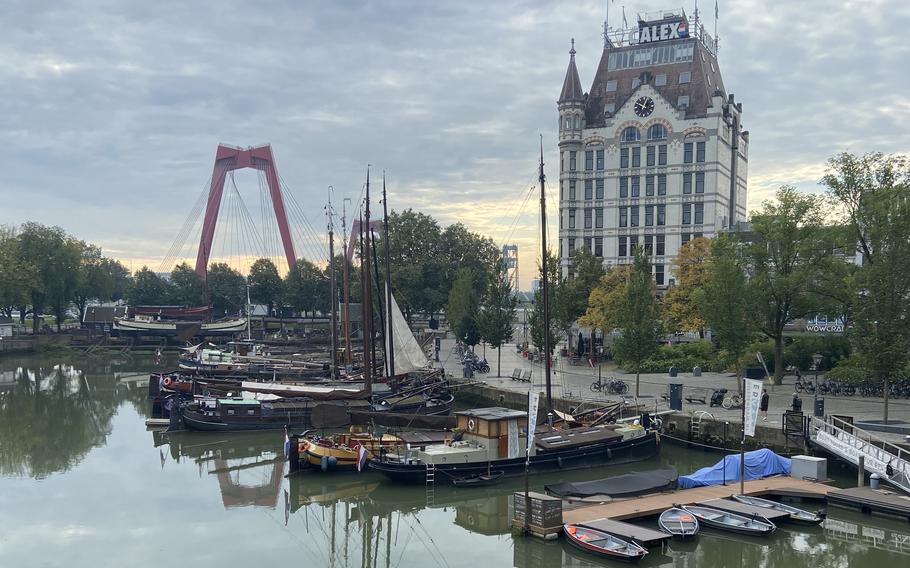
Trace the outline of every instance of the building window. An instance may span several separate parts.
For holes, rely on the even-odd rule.
[[[626,146],[626,148],[621,148],[620,153],[620,168],[629,168],[629,150]]]
[[[649,256],[653,255],[653,235],[644,235],[644,245],[645,253]]]
[[[584,199],[589,200],[593,199],[593,180],[589,179],[584,181],[585,186],[584,191]]]
[[[569,170],[572,171],[576,171],[577,169],[576,165],[577,157],[577,151],[570,151],[570,161]]]
[[[603,228],[603,208],[595,208],[595,228]]]
[[[682,225],[691,225],[692,222],[691,217],[692,208],[691,210],[691,204],[682,204]],[[571,227],[571,217],[570,219],[570,229]]]
[[[606,82],[606,92],[615,92],[617,89],[617,81],[615,80],[611,80]]]
[[[600,258],[603,256],[603,239],[600,237],[595,237],[594,242],[594,256]]]
[[[560,201],[563,201],[564,199],[564,181],[561,180],[560,183]]]
[[[705,147],[706,143],[703,141],[696,143],[696,162],[705,162]]]
[[[569,229],[575,229],[576,227],[576,210],[574,209],[570,209],[569,212]]]
[[[695,172],[695,193],[704,193],[705,189],[705,172]]]
[[[658,145],[658,165],[662,166],[667,165],[668,148],[666,144]]]
[[[656,235],[656,252],[655,250],[657,256],[665,256],[665,235]]]
[[[575,238],[569,238],[568,241],[568,250],[570,257],[575,248]]]
[[[594,166],[594,150],[586,150],[585,153],[585,171],[592,171]]]
[[[640,176],[633,176],[631,179],[631,197],[636,198],[640,196]]]
[[[691,76],[691,72],[685,71],[687,72],[681,72],[679,75],[679,84],[686,84],[690,82]]]
[[[630,256],[634,255],[635,250],[638,245],[638,235],[631,235],[629,238],[629,254]]]
[[[690,238],[691,238],[691,234],[687,233],[682,233],[681,236],[681,246],[684,245],[689,242]]]
[[[667,75],[665,74],[659,74],[655,76],[655,86],[665,86],[667,83]]]
[[[629,178],[625,176],[619,177],[619,198],[627,198],[628,194]]]
[[[692,172],[687,172],[683,174],[683,194],[692,194]]]
[[[627,257],[627,244],[628,240],[626,236],[619,236],[618,255],[620,257]]]
[[[634,78],[632,81],[632,88],[634,89],[641,85],[641,79],[639,78]]]
[[[665,196],[667,191],[667,174],[658,174],[657,178],[658,182],[658,190],[657,192],[659,196]]]
[[[655,264],[655,280],[657,285],[663,285],[665,279],[664,264]]]
[[[576,180],[570,180],[569,183],[569,200],[572,201],[576,200]]]
[[[565,154],[564,152],[560,152],[560,171],[565,171]]]
[[[699,225],[704,224],[704,203],[695,203],[694,206],[695,213],[694,216],[694,224]]]
[[[655,175],[646,175],[646,196],[654,196],[654,181]]]
[[[615,103],[605,103],[604,106],[604,114],[608,116],[613,114],[615,111]]]
[[[689,96],[687,95],[682,95],[678,97],[677,106],[677,108],[682,109],[687,109],[689,105]]]
[[[646,157],[646,164],[649,168],[656,164],[656,150],[655,146],[647,146]]]
[[[558,215],[559,221],[559,229],[562,230],[563,226],[563,216],[561,212],[560,213],[559,217]]]
[[[596,150],[596,170],[604,170],[604,150]]]
[[[589,229],[593,228],[593,223],[592,221],[593,217],[592,213],[592,209],[588,208],[584,208],[584,228]]]
[[[604,199],[604,178],[599,178],[595,180],[595,199]]]
[[[584,237],[584,249],[589,252],[593,251],[592,250],[592,238],[588,237]]]
[[[654,226],[654,205],[646,205],[645,208],[645,226]]]
[[[640,167],[641,159],[641,147],[632,147],[632,168]]]
[[[667,131],[665,127],[661,124],[655,124],[649,127],[648,134],[648,140],[661,140],[667,138]]]
[[[635,142],[640,140],[640,134],[639,130],[635,127],[630,126],[625,129],[622,136],[622,141],[627,142]]]
[[[630,206],[630,226],[635,227],[639,226],[639,206]]]
[[[703,233],[699,232],[695,232],[694,234],[693,232],[693,238],[699,238],[703,237]]]
[[[657,226],[664,226],[666,223],[666,207],[663,203],[657,206]]]
[[[693,162],[693,143],[687,141],[684,145],[684,163],[689,164]]]
[[[619,227],[628,227],[628,207],[619,207]]]

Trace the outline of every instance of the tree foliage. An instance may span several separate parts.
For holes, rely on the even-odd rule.
[[[329,304],[329,283],[326,273],[310,261],[303,259],[298,259],[294,267],[285,277],[283,285],[283,299],[285,303],[306,316],[310,313],[314,314],[318,311],[326,311]]]
[[[634,263],[625,290],[624,297],[617,314],[617,322],[622,331],[614,344],[614,351],[617,359],[625,366],[636,373],[636,396],[640,396],[640,372],[643,361],[657,350],[662,331],[660,307],[656,297],[656,287],[651,274],[651,265],[643,247],[638,246],[635,251]]]
[[[127,292],[127,298],[131,305],[166,305],[169,301],[171,294],[169,283],[163,279],[156,273],[150,270],[147,266],[144,266],[134,274],[132,282]]]
[[[265,258],[261,258],[256,260],[250,268],[250,272],[248,277],[250,297],[251,301],[267,305],[268,314],[272,314],[274,304],[280,296],[282,289],[282,280],[275,265],[270,259]]]
[[[246,280],[242,274],[225,263],[214,263],[209,266],[206,281],[210,303],[216,316],[222,314],[226,315],[239,313],[246,304]]]
[[[670,287],[662,299],[662,304],[665,321],[668,330],[702,332],[706,325],[705,318],[695,297],[698,291],[704,287],[709,279],[708,262],[711,252],[711,241],[703,236],[689,241],[682,246],[673,262],[672,272],[675,278],[675,286]]]
[[[547,278],[549,303],[551,311],[550,326],[546,326],[543,298],[543,269],[542,264],[538,264],[538,273],[541,286],[534,294],[534,305],[527,318],[532,342],[539,350],[544,351],[545,340],[549,339],[550,352],[547,356],[552,356],[553,351],[556,347],[557,339],[558,325],[552,316],[553,307],[555,303],[556,289],[561,282],[558,257],[547,251]]]
[[[197,306],[206,305],[206,299],[205,282],[194,269],[184,262],[174,267],[170,274],[170,288],[171,298],[169,302],[178,305]]]
[[[632,265],[619,265],[613,267],[601,277],[598,283],[590,293],[587,308],[585,314],[579,318],[579,324],[598,330],[606,334],[620,327],[618,319],[618,313],[624,299],[626,289],[632,270]]]
[[[560,330],[569,338],[569,332],[571,327],[586,311],[591,293],[605,273],[601,259],[597,258],[587,249],[582,248],[573,251],[570,268],[570,278],[558,279],[554,292],[554,304],[551,309],[555,327]]]
[[[479,302],[479,297],[474,287],[474,283],[476,278],[474,273],[469,267],[459,270],[449,293],[446,308],[446,316],[457,339],[470,346],[476,345],[481,338],[478,322]]]
[[[497,266],[491,267],[489,271],[491,275],[478,317],[478,327],[483,340],[497,350],[497,377],[501,376],[501,346],[512,339],[513,325],[516,313],[517,299],[514,294],[504,266],[501,261],[497,261]]]

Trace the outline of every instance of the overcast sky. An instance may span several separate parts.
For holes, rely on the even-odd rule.
[[[522,285],[527,288],[537,256],[536,196],[524,202],[536,177],[539,134],[543,134],[549,179],[556,181],[556,103],[568,60],[569,38],[576,37],[577,62],[583,85],[588,91],[602,48],[603,1],[546,2],[542,0],[279,2],[153,2],[4,0],[0,53],[0,225],[33,221],[58,225],[138,269],[144,262],[157,269],[207,183],[218,142],[247,147],[271,142],[285,184],[317,233],[326,226],[322,208],[331,184],[339,212],[343,196],[359,200],[367,163],[388,171],[391,207],[420,209],[446,224],[459,221],[501,243],[509,240],[521,246]],[[815,191],[827,158],[843,150],[905,152],[910,148],[910,47],[904,32],[910,25],[910,3],[899,1],[787,2],[720,2],[720,61],[726,87],[744,104],[744,128],[750,130],[749,205],[754,208],[784,182]],[[255,220],[261,194],[256,174],[237,172],[236,185]],[[675,3],[628,1],[625,9],[630,23],[637,11],[673,7]],[[713,4],[701,2],[708,30],[713,31]],[[309,259],[319,254],[311,242],[298,248]],[[612,6],[611,23],[621,21],[621,3]]]

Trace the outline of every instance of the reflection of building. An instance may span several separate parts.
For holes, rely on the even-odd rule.
[[[214,460],[215,469],[208,473],[217,475],[223,504],[226,509],[237,507],[252,506],[276,508],[281,490],[285,467],[285,460],[279,456],[251,463],[228,466],[227,460],[219,457]],[[249,469],[258,469],[252,477],[270,470],[267,481],[258,485],[248,485],[240,483],[240,474],[249,473]]]
[[[497,535],[507,533],[510,529],[509,503],[511,494],[493,496],[487,499],[466,501],[455,506],[456,510],[455,524],[460,526],[470,531],[488,535]]]
[[[683,10],[669,10],[654,14],[639,14],[638,27],[608,34],[589,92],[584,92],[575,63],[574,44],[559,101],[560,198],[559,241],[563,271],[567,273],[572,252],[583,247],[609,266],[631,262],[636,246],[643,246],[652,258],[657,285],[666,286],[670,263],[682,244],[698,236],[712,236],[746,216],[746,198],[748,133],[740,131],[742,107],[724,87],[714,44],[696,18],[690,21]]]

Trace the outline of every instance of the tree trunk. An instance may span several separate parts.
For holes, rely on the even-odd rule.
[[[636,398],[640,398],[640,365],[636,365],[636,377],[635,388]]]
[[[501,378],[501,349],[502,345],[500,345],[497,349],[497,378]]]
[[[883,423],[888,425],[889,415],[889,383],[887,377],[883,381]]]
[[[58,305],[55,310],[57,332],[59,333],[61,330],[61,323],[63,318],[64,312],[62,306]]]
[[[784,371],[783,352],[783,335],[779,334],[774,339],[774,364],[775,368],[772,380],[772,384],[776,385],[781,384]]]
[[[39,303],[38,298],[36,294],[32,294],[33,316],[33,322],[32,326],[33,330],[33,334],[37,335],[39,331],[38,312],[39,312],[38,307]]]

